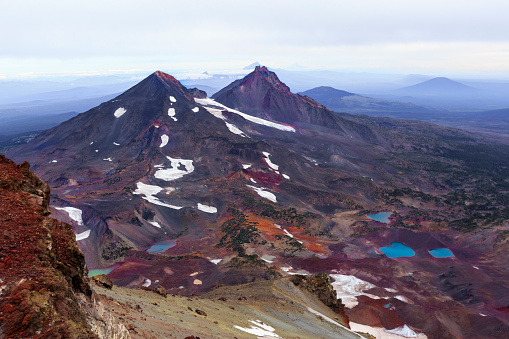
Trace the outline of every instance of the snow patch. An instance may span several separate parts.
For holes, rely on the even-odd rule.
[[[145,279],[144,283],[140,286],[145,287],[149,287],[151,284],[151,280],[149,279]]]
[[[112,161],[111,157],[109,158],[104,159],[102,160],[107,161],[111,162]]]
[[[485,317],[488,315],[481,313],[478,314],[484,317]]]
[[[122,107],[118,108],[114,113],[114,116],[117,118],[119,118],[126,113],[126,110]]]
[[[397,293],[398,291],[394,289],[390,288],[385,288],[385,290],[391,293]]]
[[[160,169],[154,174],[155,177],[166,181],[170,181],[182,178],[183,176],[191,173],[194,171],[193,160],[180,159],[174,158],[167,156],[167,158],[171,163],[171,168],[167,169],[162,168],[162,165],[158,165]]]
[[[222,261],[222,259],[212,259],[210,260],[209,261],[216,265]]]
[[[168,135],[164,134],[161,137],[161,143],[159,147],[161,148],[167,145],[169,140],[169,139]]]
[[[175,97],[171,96],[169,96],[170,101],[173,103],[174,103],[178,100],[176,100]]]
[[[292,238],[294,238],[294,236],[285,229],[282,231],[284,231],[286,235]]]
[[[245,119],[254,123],[278,129],[283,131],[296,132],[296,131],[293,127],[269,121],[243,113],[239,111],[230,108],[219,103],[209,97],[202,99],[195,98],[195,101],[205,107],[211,114],[220,119],[225,120],[227,119],[222,115],[222,111],[228,111],[237,114],[241,116]]]
[[[191,110],[195,113],[199,112],[199,107],[196,107]]]
[[[90,145],[91,145],[95,142],[91,142]]]
[[[202,285],[202,281],[198,279],[195,279],[193,282],[194,285]]]
[[[257,182],[255,179],[251,178],[250,177],[250,181],[256,184]]]
[[[116,146],[120,146],[120,144],[115,142],[112,143]]]
[[[55,207],[55,209],[60,210],[67,212],[70,218],[78,223],[78,225],[84,226],[82,225],[84,225],[82,217],[82,210],[72,207]]]
[[[239,135],[243,137],[247,137],[244,133],[244,132],[234,125],[225,121],[225,123],[227,127],[230,131],[231,132],[237,135]]]
[[[402,336],[408,338],[414,338],[418,337],[417,333],[415,332],[405,324],[404,325],[404,326],[389,330],[386,329],[385,332],[386,332]]]
[[[178,121],[179,120],[175,117],[176,113],[174,108],[169,108],[168,111],[168,116],[170,116],[174,121]]]
[[[88,238],[91,232],[91,230],[87,230],[87,231],[77,234],[75,234],[76,238],[76,241],[84,240],[84,239]]]
[[[478,270],[479,270],[479,267],[475,266],[471,266],[474,268]]]
[[[95,151],[96,152],[98,152],[97,148]]]
[[[253,166],[250,164],[242,164],[243,169],[248,169]]]
[[[247,333],[253,334],[259,338],[265,338],[269,337],[276,338],[281,338],[280,336],[273,332],[276,330],[272,327],[263,323],[262,321],[258,320],[249,320],[249,322],[253,324],[250,328],[245,327],[241,327],[236,325],[233,326],[236,328]]]
[[[209,213],[217,213],[217,208],[212,206],[209,206],[199,203],[198,202],[197,207],[198,209],[204,212]]]
[[[161,228],[161,226],[158,222],[154,221],[149,221],[149,223],[156,227]]]
[[[160,187],[155,185],[148,185],[141,182],[137,182],[137,188],[133,193],[133,194],[137,194],[144,195],[142,198],[154,204],[174,209],[178,210],[182,208],[182,207],[177,206],[168,204],[161,201],[153,195],[159,194],[158,193],[164,189]]]
[[[399,300],[409,304],[413,304],[411,300],[410,300],[404,296],[400,295],[398,295],[394,297]]]
[[[286,174],[282,174],[282,175],[285,179],[290,180],[290,177]]]
[[[255,191],[258,195],[275,203],[277,203],[277,199],[275,195],[272,193],[268,191],[263,190],[262,188],[258,188],[254,186],[248,185],[246,185]]]
[[[57,163],[57,160],[53,160],[51,161],[49,162],[51,163]]]
[[[267,152],[263,152],[263,155],[266,157],[264,158],[269,167],[278,172],[279,166],[271,162],[270,158],[269,158],[271,154]]]
[[[388,332],[382,327],[374,327],[366,325],[360,324],[350,321],[350,326],[353,331],[369,333],[378,339],[398,339],[409,338],[398,334]],[[427,336],[421,333],[417,334],[416,333],[416,337],[422,339],[427,339]]]
[[[331,283],[334,289],[337,293],[337,297],[341,298],[346,307],[351,308],[355,307],[358,304],[356,296],[365,295],[370,297],[374,299],[380,299],[379,297],[363,292],[375,287],[375,285],[351,275],[333,274],[329,276],[335,280]]]

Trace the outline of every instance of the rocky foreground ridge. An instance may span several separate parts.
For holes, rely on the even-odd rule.
[[[84,255],[76,244],[74,232],[70,225],[58,221],[50,217],[49,206],[50,191],[49,186],[32,173],[28,161],[18,165],[0,154],[0,325],[0,338],[127,338],[129,334],[123,325],[113,325],[111,317],[98,301],[88,281]]]

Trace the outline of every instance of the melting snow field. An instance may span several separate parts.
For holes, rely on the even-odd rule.
[[[258,188],[254,186],[248,185],[246,185],[255,191],[258,195],[275,203],[277,203],[277,199],[275,195],[272,193],[268,191],[263,190],[262,188]]]
[[[84,239],[88,238],[91,232],[91,230],[87,230],[87,231],[77,234],[75,234],[76,236],[76,241],[84,240]]]
[[[405,324],[403,327],[396,328],[391,330],[387,330],[381,327],[374,327],[353,322],[350,322],[350,326],[353,331],[362,332],[368,333],[374,336],[378,339],[394,339],[413,338],[426,339],[427,337],[426,335],[421,333],[417,334]]]
[[[154,176],[159,179],[165,180],[166,181],[170,181],[175,180],[181,178],[185,175],[192,173],[194,171],[193,160],[180,159],[174,158],[167,156],[167,158],[171,163],[171,168],[167,169],[162,168],[162,165],[156,165],[155,167],[163,169],[157,170]]]
[[[117,118],[119,118],[126,113],[126,110],[122,107],[118,108],[114,113],[114,116]]]
[[[217,209],[216,207],[204,205],[200,203],[198,203],[197,206],[197,208],[201,211],[208,213],[217,213]]]
[[[168,110],[168,114],[174,121],[178,121],[179,120],[175,117],[176,113],[174,108],[169,108]]]
[[[144,195],[142,198],[154,204],[174,209],[178,210],[182,208],[182,207],[172,205],[164,203],[154,196],[164,189],[160,187],[155,185],[148,185],[138,181],[137,185],[137,189],[132,193],[135,194]]]
[[[211,114],[220,119],[224,120],[226,119],[221,112],[225,110],[237,114],[241,116],[245,119],[254,123],[278,129],[283,131],[296,132],[296,131],[293,127],[269,121],[243,113],[239,111],[230,108],[221,104],[210,98],[201,99],[195,98],[195,101],[205,107]]]
[[[235,325],[233,326],[236,328],[247,333],[253,334],[259,338],[265,338],[270,337],[277,338],[281,338],[280,336],[273,332],[276,330],[272,327],[263,323],[262,321],[258,320],[249,320],[249,322],[253,324],[251,327],[247,328],[242,327]]]
[[[167,145],[169,140],[169,139],[168,135],[165,134],[161,136],[161,143],[159,147],[161,148]]]
[[[358,304],[356,296],[365,295],[375,299],[381,299],[378,297],[364,292],[364,291],[376,287],[376,286],[366,281],[360,279],[354,276],[349,275],[335,274],[330,274],[331,278],[333,278],[332,286],[337,293],[337,297],[341,298],[346,307],[351,308],[355,307]]]
[[[68,214],[70,218],[78,223],[78,225],[84,225],[82,217],[82,210],[72,207],[55,207],[55,209],[59,210],[63,210],[68,213]]]

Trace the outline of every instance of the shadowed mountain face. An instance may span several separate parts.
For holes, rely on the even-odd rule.
[[[481,330],[495,338],[503,338],[500,329],[507,331],[507,271],[502,263],[508,260],[506,229],[509,215],[506,180],[509,174],[509,148],[480,139],[465,132],[424,123],[335,113],[308,97],[297,95],[263,66],[220,91],[213,101],[198,90],[188,90],[172,77],[158,71],[123,94],[48,131],[10,153],[17,161],[30,160],[36,173],[49,182],[53,193],[52,206],[56,216],[72,224],[91,269],[107,268],[111,279],[122,286],[135,287],[160,284],[174,294],[205,293],[218,284],[229,285],[269,279],[293,273],[330,273],[334,284],[348,298],[368,294],[349,306],[359,323],[369,314],[371,323],[390,327],[408,325],[435,338],[466,337]],[[394,259],[384,256],[379,249],[395,241],[414,247],[415,257]],[[456,259],[435,259],[427,251],[436,247],[451,248]],[[375,221],[366,215],[391,210],[389,223]],[[341,290],[341,284],[364,285],[369,292]],[[389,299],[391,306],[386,309],[368,295]],[[423,310],[435,310],[423,324]],[[487,314],[493,326],[483,325],[484,317],[478,313]]]

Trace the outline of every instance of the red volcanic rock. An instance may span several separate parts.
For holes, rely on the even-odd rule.
[[[25,162],[19,165],[0,155],[0,285],[1,296],[0,303],[0,327],[2,331],[2,337],[15,338],[27,337],[36,338],[96,338],[81,308],[79,299],[92,303],[92,291],[88,283],[84,256],[76,244],[74,232],[70,226],[48,217],[49,187],[29,170],[29,164]]]

